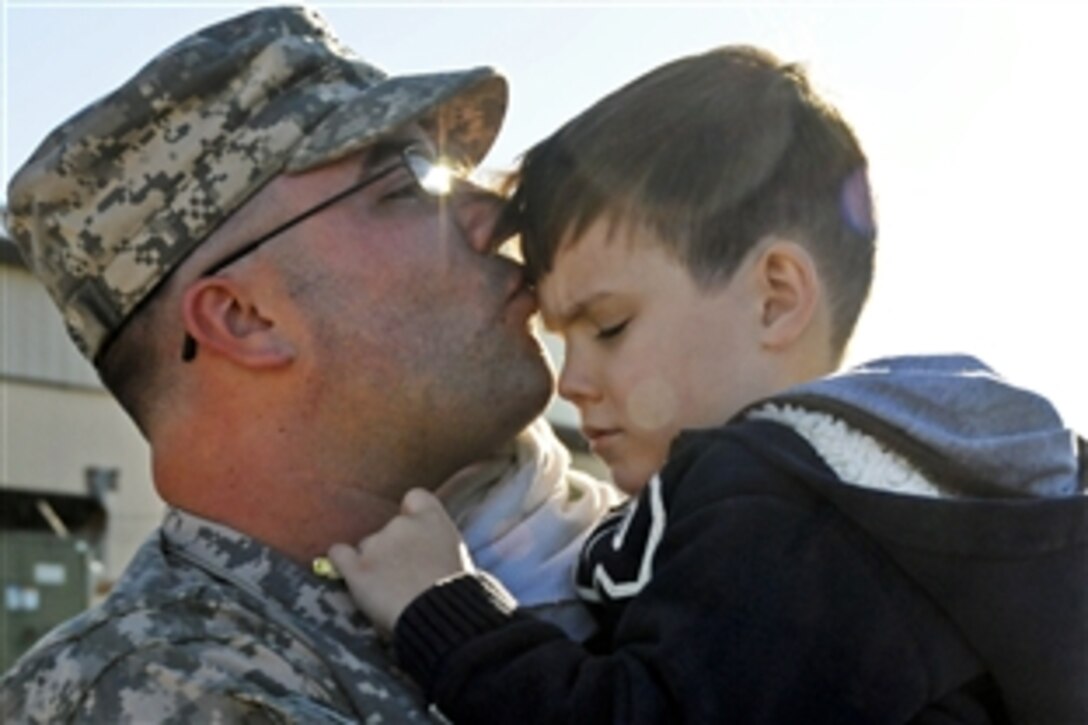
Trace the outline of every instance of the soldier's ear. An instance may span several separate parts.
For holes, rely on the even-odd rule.
[[[267,368],[287,365],[295,358],[296,352],[290,341],[283,336],[273,320],[265,314],[247,288],[236,280],[226,277],[215,276],[198,279],[187,288],[182,298],[182,309],[185,328],[203,354],[220,356],[238,365],[254,368]]]

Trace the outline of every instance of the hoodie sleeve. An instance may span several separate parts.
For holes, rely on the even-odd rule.
[[[463,577],[427,591],[404,612],[396,627],[397,649],[405,667],[422,685],[428,698],[453,722],[479,723],[594,722],[721,722],[723,718],[747,723],[904,722],[980,672],[948,627],[911,589],[896,569],[876,555],[830,508],[813,499],[785,473],[721,435],[708,445],[691,446],[663,471],[664,529],[653,556],[652,578],[626,595],[608,646],[596,654],[567,639],[558,629],[521,613],[506,594],[485,577]],[[803,455],[812,456],[792,433],[772,424],[762,424]]]

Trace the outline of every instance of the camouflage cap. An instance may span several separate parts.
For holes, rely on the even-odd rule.
[[[7,226],[32,271],[42,280],[63,314],[68,331],[84,355],[94,362],[127,319],[185,257],[255,192],[280,173],[298,173],[351,154],[406,123],[417,121],[435,138],[444,153],[474,165],[487,152],[501,124],[507,100],[506,81],[487,67],[448,73],[390,77],[343,46],[317,12],[304,8],[265,8],[204,29],[168,48],[117,90],[83,110],[49,135],[9,184]]]

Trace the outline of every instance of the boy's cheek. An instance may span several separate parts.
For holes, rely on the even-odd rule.
[[[630,424],[639,430],[651,433],[674,427],[680,415],[680,399],[675,387],[662,376],[656,375],[642,379],[633,385],[625,401],[625,411]]]

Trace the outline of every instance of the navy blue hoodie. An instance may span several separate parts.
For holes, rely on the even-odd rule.
[[[832,478],[804,470],[804,479],[868,534],[949,614],[999,683],[1016,722],[1088,724],[1088,451],[1047,400],[1028,390],[1011,385],[974,358],[963,356],[893,358],[881,360],[785,393],[777,401],[778,409],[824,411],[857,431],[864,431],[936,484],[933,490],[890,488],[886,475],[878,486],[857,470],[847,477],[847,465],[810,432],[804,435],[825,460],[842,467]]]
[[[666,466],[633,505],[606,520],[586,544],[578,574],[584,596],[597,607],[602,631],[591,643],[579,644],[517,610],[508,596],[484,576],[461,577],[429,590],[409,606],[396,625],[397,647],[403,662],[445,714],[462,722],[1021,723],[1080,725],[1088,721],[1088,470],[1084,446],[1045,399],[1008,384],[972,357],[889,358],[800,387],[753,406],[719,429],[682,433]]]

